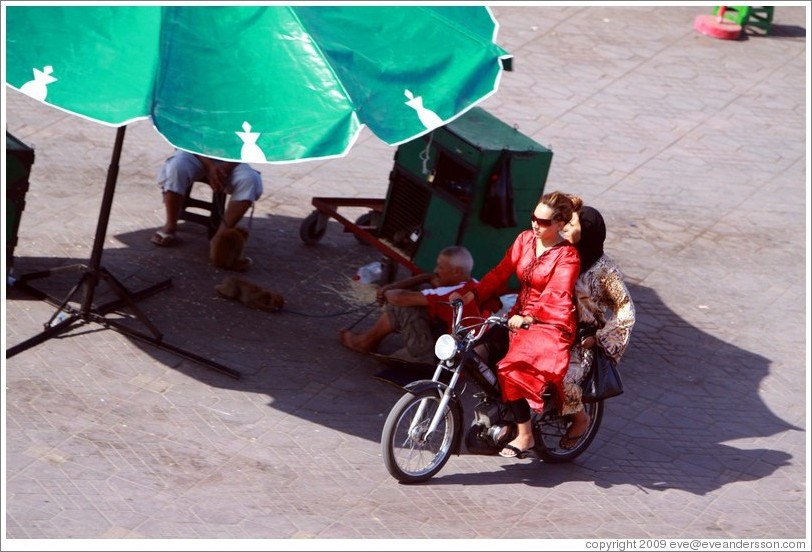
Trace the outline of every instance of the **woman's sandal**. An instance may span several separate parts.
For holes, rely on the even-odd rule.
[[[565,450],[571,450],[577,447],[580,441],[589,429],[589,420],[587,417],[587,420],[578,424],[582,426],[582,431],[576,435],[571,435],[571,431],[575,428],[577,422],[574,422],[568,426],[567,430],[558,443],[560,449]]]
[[[506,458],[510,458],[523,459],[529,457],[536,457],[535,450],[534,452],[533,447],[523,450],[523,451],[512,445],[506,444],[499,453],[499,455]],[[515,454],[503,454],[507,450],[512,452]]]
[[[577,447],[577,446],[580,441],[584,436],[586,432],[584,432],[579,435],[575,436],[569,436],[565,434],[559,441],[559,448],[566,450],[571,450]],[[565,443],[569,443],[570,446],[566,446]]]

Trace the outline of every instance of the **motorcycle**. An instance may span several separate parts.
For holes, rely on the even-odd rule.
[[[439,360],[431,380],[420,380],[409,383],[404,388],[406,392],[391,409],[384,424],[381,441],[384,463],[389,473],[401,483],[419,483],[430,479],[444,467],[452,454],[460,454],[463,431],[463,398],[470,379],[478,390],[472,396],[477,400],[472,421],[465,435],[466,448],[473,454],[495,454],[516,436],[515,422],[510,411],[501,399],[501,393],[495,370],[486,364],[473,349],[488,329],[496,325],[507,326],[507,317],[494,315],[484,318],[462,318],[462,300],[456,299],[450,302],[453,313],[452,333],[440,335],[435,344],[435,355]],[[571,421],[571,415],[562,415],[558,412],[555,387],[549,386],[542,394],[544,406],[542,413],[533,412],[531,419],[535,442],[533,453],[545,463],[562,463],[572,461],[586,451],[598,432],[603,416],[603,401],[584,404],[591,421],[588,427],[574,448],[562,449],[559,444]]]

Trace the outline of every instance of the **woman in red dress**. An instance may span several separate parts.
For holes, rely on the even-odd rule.
[[[497,373],[502,391],[502,398],[514,412],[518,435],[499,452],[504,457],[520,457],[535,445],[530,421],[531,409],[539,411],[543,408],[542,393],[547,384],[556,385],[559,397],[563,396],[562,380],[568,368],[571,346],[575,338],[577,321],[573,298],[573,289],[579,274],[580,264],[578,252],[572,244],[561,236],[562,229],[571,220],[574,206],[570,196],[560,192],[552,192],[542,196],[531,217],[531,228],[520,233],[497,266],[485,275],[473,290],[461,296],[465,304],[476,297],[479,302],[506,290],[509,278],[515,273],[520,283],[517,299],[509,313],[508,326],[512,332],[500,331],[497,326],[484,337],[487,359],[492,361],[498,358]]]

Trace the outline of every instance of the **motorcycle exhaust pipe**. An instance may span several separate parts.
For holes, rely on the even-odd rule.
[[[500,447],[514,439],[516,435],[515,426],[514,424],[500,425],[495,424],[488,428],[487,433],[488,438],[490,438],[495,445]]]

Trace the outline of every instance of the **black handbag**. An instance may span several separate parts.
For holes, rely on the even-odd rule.
[[[612,358],[608,356],[602,348],[599,346],[594,349],[592,366],[584,379],[582,383],[582,399],[583,403],[598,402],[619,395],[623,393],[623,385],[621,376],[618,370],[616,362]]]

